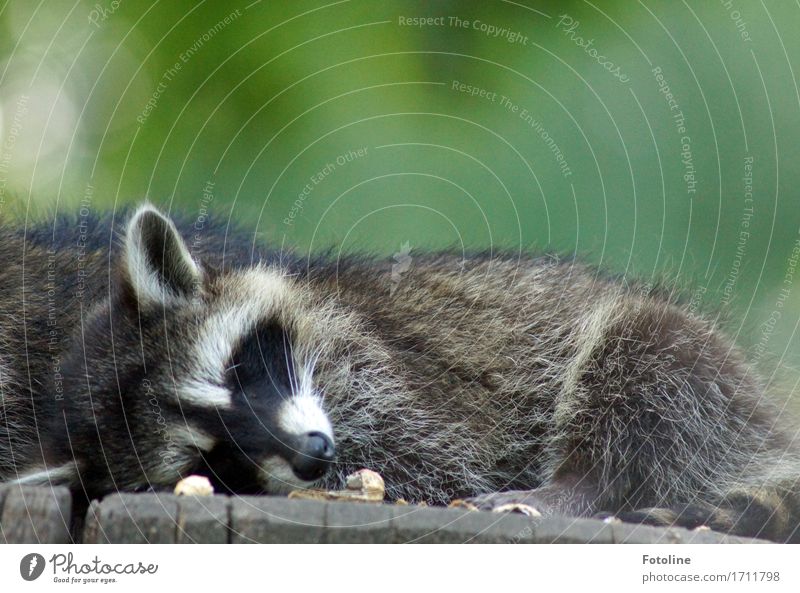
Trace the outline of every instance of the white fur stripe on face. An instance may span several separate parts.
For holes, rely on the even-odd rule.
[[[196,406],[203,407],[218,407],[222,408],[229,407],[231,403],[231,395],[228,389],[220,386],[199,381],[192,381],[182,385],[179,392],[179,396],[181,400]]]
[[[212,407],[230,407],[232,395],[224,385],[226,368],[237,345],[264,320],[276,316],[291,299],[287,281],[280,271],[261,267],[256,267],[227,278],[219,309],[203,322],[191,357],[192,363],[191,379],[179,386],[179,397],[194,405]],[[322,405],[322,400],[313,383],[313,373],[316,360],[302,345],[302,340],[288,351],[299,374],[291,396],[283,402],[277,416],[280,427],[289,434],[300,435],[312,432],[321,432],[333,440],[333,430]]]
[[[179,396],[185,398],[194,405],[205,406],[227,407],[231,405],[231,394],[224,388],[226,367],[237,344],[258,326],[259,321],[268,317],[277,310],[280,299],[284,298],[286,291],[285,281],[279,272],[256,267],[228,280],[222,299],[231,301],[222,305],[221,309],[206,320],[200,330],[191,359],[193,363],[192,378],[179,389]]]
[[[318,395],[311,393],[301,393],[288,398],[282,403],[278,416],[278,421],[281,428],[289,434],[298,435],[306,434],[310,432],[321,432],[333,441],[333,431],[327,415],[322,408],[322,400]]]
[[[306,434],[310,432],[321,432],[333,441],[333,430],[327,415],[322,406],[322,399],[316,390],[313,381],[313,372],[317,357],[303,365],[297,380],[296,391],[293,395],[282,403],[278,416],[278,422],[282,429],[290,434],[299,435]]]

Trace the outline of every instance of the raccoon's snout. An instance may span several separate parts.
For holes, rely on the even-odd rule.
[[[314,481],[320,479],[329,469],[335,457],[335,447],[332,440],[322,432],[315,431],[307,433],[301,440],[295,454],[291,461],[292,468],[297,477],[304,481]]]

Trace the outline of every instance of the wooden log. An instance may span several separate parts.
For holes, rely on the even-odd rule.
[[[231,543],[320,543],[323,539],[325,527],[325,510],[327,504],[340,504],[305,500],[290,500],[283,497],[260,496],[233,498],[231,509]]]
[[[177,539],[178,511],[177,497],[173,495],[143,493],[141,494],[116,494],[109,496],[99,502],[93,502],[87,514],[83,542],[88,543],[175,543]]]
[[[0,522],[2,526],[2,535],[6,543],[23,543],[27,544],[44,543],[70,543],[71,496],[68,489],[63,487],[46,487],[8,486],[3,489]]]
[[[395,517],[397,508],[409,508],[383,504],[343,503],[329,503],[326,509],[325,528],[323,542],[328,543],[395,543],[394,533],[391,527],[391,520]]]
[[[524,515],[382,504],[296,500],[272,496],[233,497],[219,496],[199,497],[145,493],[141,494],[117,494],[93,502],[86,513],[82,536],[73,539],[90,543],[394,543],[420,542],[441,543],[769,543],[708,531],[693,531],[558,516],[531,518]],[[71,503],[69,492],[65,488],[0,486],[0,543],[63,543],[72,541],[69,534]]]
[[[230,514],[231,500],[226,496],[179,496],[177,501],[178,505],[178,514],[176,543],[230,543]]]

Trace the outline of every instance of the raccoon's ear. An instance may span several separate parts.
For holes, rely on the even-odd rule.
[[[128,225],[125,242],[125,263],[127,267],[127,277],[137,299],[140,304],[169,304],[190,299],[202,281],[202,272],[191,256],[186,245],[172,221],[151,205],[145,204],[134,213]]]

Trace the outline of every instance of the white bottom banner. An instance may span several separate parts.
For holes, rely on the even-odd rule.
[[[419,591],[538,591],[567,586],[610,589],[615,591],[691,589],[729,591],[734,590],[799,591],[800,548],[789,545],[682,545],[632,545],[626,546],[592,545],[363,546],[352,545],[324,546],[315,545],[233,546],[98,545],[9,545],[0,547],[0,577],[3,591],[50,590],[97,590],[141,592],[155,588],[160,591],[253,590],[265,591],[374,593]]]

